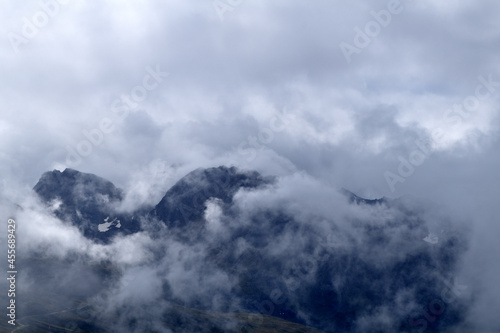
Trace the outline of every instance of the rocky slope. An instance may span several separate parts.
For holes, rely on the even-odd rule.
[[[151,267],[163,267],[155,272],[163,286],[157,293],[158,301],[170,303],[158,318],[127,318],[135,322],[157,320],[171,327],[200,325],[199,320],[215,320],[206,313],[251,312],[284,320],[273,322],[275,331],[285,331],[281,325],[291,322],[310,326],[326,332],[393,332],[444,331],[459,323],[466,308],[462,301],[446,301],[444,294],[450,292],[449,287],[465,244],[461,234],[451,232],[433,244],[422,240],[430,232],[420,211],[406,207],[400,200],[376,199],[370,200],[359,197],[348,191],[342,190],[345,200],[331,205],[342,205],[357,213],[342,222],[323,215],[319,221],[306,221],[290,213],[289,206],[265,206],[248,211],[235,198],[236,193],[266,193],[276,187],[277,179],[264,177],[256,172],[244,172],[233,168],[220,167],[194,170],[178,181],[149,213],[119,215],[114,209],[123,197],[123,192],[104,179],[70,169],[45,173],[34,189],[59,218],[78,226],[85,236],[97,242],[107,242],[113,237],[142,231],[139,221],[165,224],[166,232],[150,236],[155,242]],[[178,279],[168,278],[173,264],[181,267],[178,274],[186,274],[182,285],[199,289],[189,297],[179,290]],[[171,263],[173,259],[164,256],[176,242],[183,244],[178,256],[191,250],[193,259]],[[227,323],[214,326],[213,332],[232,332],[238,329]],[[119,267],[102,273],[102,279],[119,279]],[[259,331],[259,324],[240,323],[240,331]],[[216,290],[204,287],[201,281],[215,279]],[[111,222],[120,219],[120,228],[116,224],[105,225],[109,230],[102,233],[102,224]],[[113,316],[124,313],[125,309],[117,308]],[[217,211],[216,218],[210,217],[208,210]],[[228,281],[218,283],[214,277],[224,278]],[[328,234],[319,225],[328,225]]]

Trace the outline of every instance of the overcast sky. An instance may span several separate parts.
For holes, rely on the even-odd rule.
[[[474,234],[464,276],[484,275],[491,297],[482,303],[500,307],[500,292],[493,282],[498,254],[500,177],[499,125],[500,67],[500,2],[493,0],[410,1],[343,1],[235,0],[226,2],[209,0],[92,1],[9,1],[0,3],[0,164],[2,197],[15,201],[18,189],[32,187],[44,171],[69,167],[99,175],[134,193],[142,201],[155,201],[182,175],[196,168],[227,164],[280,176],[302,172],[336,188],[345,187],[367,197],[399,197],[405,195],[441,204],[449,215],[468,221]],[[484,320],[497,320],[492,309]],[[485,314],[489,311],[478,307],[478,312]]]

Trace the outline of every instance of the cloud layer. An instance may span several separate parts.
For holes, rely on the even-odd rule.
[[[500,292],[495,279],[500,270],[496,262],[500,249],[497,244],[500,189],[497,172],[500,163],[498,101],[500,89],[500,70],[496,56],[499,51],[498,2],[452,1],[442,5],[431,1],[362,1],[351,3],[325,0],[302,4],[285,1],[235,1],[221,13],[220,2],[208,0],[189,3],[177,0],[130,3],[48,0],[23,3],[8,0],[0,5],[1,64],[0,170],[4,220],[10,214],[9,201],[31,206],[23,200],[44,171],[71,167],[107,178],[126,190],[125,211],[142,204],[155,204],[180,177],[199,167],[233,165],[291,179],[276,196],[303,195],[296,201],[312,210],[328,209],[328,205],[316,198],[332,195],[326,188],[347,188],[367,198],[404,196],[421,201],[426,210],[438,210],[462,230],[464,220],[471,238],[461,277],[477,297],[468,321],[486,331],[499,329]],[[57,220],[35,214],[26,217],[25,246],[31,250],[30,240],[39,234],[71,251],[93,248],[90,253],[124,256],[123,261],[134,260],[109,248],[99,251]],[[358,48],[347,60],[340,46],[343,42]],[[246,204],[263,199],[244,197]],[[214,202],[211,219],[218,217]],[[381,19],[386,12],[392,13],[390,19]],[[304,215],[307,210],[289,207]]]

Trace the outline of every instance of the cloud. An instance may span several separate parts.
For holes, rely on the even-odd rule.
[[[496,230],[498,187],[498,94],[500,74],[498,63],[498,3],[492,0],[437,3],[430,1],[401,1],[403,8],[348,64],[339,46],[342,42],[353,43],[358,28],[362,29],[375,18],[372,13],[387,9],[390,1],[364,1],[353,3],[322,1],[304,5],[285,1],[244,1],[220,18],[211,0],[188,4],[179,0],[124,4],[117,1],[89,2],[47,0],[52,9],[33,3],[4,2],[0,7],[0,32],[4,37],[0,47],[0,59],[5,65],[0,79],[2,114],[0,121],[0,158],[2,218],[13,214],[12,201],[26,208],[16,217],[31,227],[20,229],[20,244],[28,250],[43,249],[60,258],[71,252],[84,253],[97,260],[109,256],[121,264],[132,264],[149,255],[149,236],[142,234],[128,237],[103,248],[88,243],[75,229],[57,220],[28,193],[44,171],[68,167],[68,155],[84,142],[90,142],[91,151],[76,168],[107,178],[127,192],[121,210],[126,211],[157,203],[169,187],[193,169],[227,164],[281,177],[280,187],[257,193],[238,193],[237,200],[242,209],[282,205],[306,223],[313,217],[322,231],[328,228],[319,216],[368,218],[372,213],[378,222],[395,217],[376,210],[351,212],[342,203],[335,189],[345,187],[367,198],[408,196],[413,200],[422,200],[426,211],[436,202],[452,227],[470,231],[470,247],[465,256],[461,276],[478,295],[469,319],[470,325],[484,325],[493,330],[500,326],[494,311],[500,298],[494,277],[498,275]],[[170,74],[122,119],[114,111],[114,102],[143,84],[148,68],[157,68]],[[423,161],[391,189],[384,175],[387,171],[399,176],[400,157],[409,161],[412,153],[419,150],[418,140],[429,143]],[[103,134],[101,143],[94,145],[86,134],[101,130],[102,119],[111,119],[115,130]],[[294,243],[286,232],[271,251],[281,251]],[[16,50],[10,39],[14,33],[26,39]],[[48,24],[34,22],[46,12]],[[383,310],[372,320],[386,321]],[[478,92],[490,95],[473,102]],[[24,36],[31,26],[33,36]],[[436,129],[443,134],[436,140]]]

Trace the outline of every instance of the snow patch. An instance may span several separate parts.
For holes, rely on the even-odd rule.
[[[114,226],[117,228],[121,228],[121,224],[119,219],[115,218],[109,222],[109,216],[104,219],[104,223],[99,224],[98,227],[99,232],[105,232],[109,231],[112,226]]]

